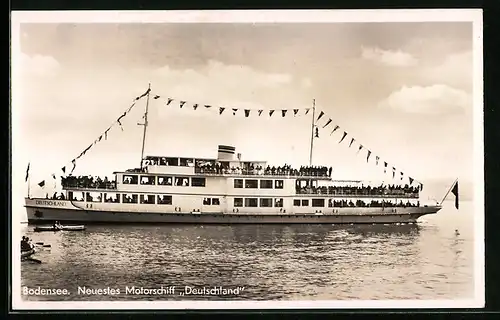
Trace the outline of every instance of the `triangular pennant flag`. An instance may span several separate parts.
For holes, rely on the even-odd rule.
[[[55,174],[52,174],[53,179],[57,179],[56,178]]]
[[[207,105],[205,105],[205,108],[211,108],[213,106]]]
[[[194,110],[196,110],[198,106],[198,104],[194,104],[193,107]]]
[[[117,121],[121,126],[121,124],[120,120],[124,117],[126,116],[126,111],[124,114],[120,116],[117,120]]]
[[[349,147],[351,147],[351,146],[355,140],[353,137],[350,142]]]
[[[270,110],[269,113],[270,118],[271,117],[275,110]]]
[[[455,195],[455,206],[458,211],[459,207],[459,187],[458,182],[457,180],[451,192]]]
[[[83,153],[85,154],[93,145],[91,145],[85,149]]]
[[[332,131],[330,135],[331,135],[337,130],[340,128],[337,124],[334,129]]]
[[[322,127],[324,128],[328,126],[332,121],[332,119],[329,119],[325,125]]]
[[[379,163],[379,158],[380,160],[379,156],[376,156],[376,165],[380,164]]]
[[[219,107],[219,114],[221,115],[225,109],[224,107]]]
[[[264,110],[258,110],[258,116],[262,116],[261,115],[263,111]]]
[[[45,185],[45,180],[41,181],[38,185],[41,187],[44,187]]]
[[[412,185],[414,180],[412,177],[409,177],[409,184]]]
[[[105,140],[107,140],[107,134],[110,129],[109,127],[105,132],[104,134],[105,136]]]
[[[250,110],[249,109],[245,109],[244,111],[245,115],[245,117],[248,117],[250,113]]]
[[[320,120],[319,119],[325,114],[323,113],[325,112],[321,111],[316,121],[316,122]]]
[[[153,99],[155,99],[155,100],[161,97],[159,95],[155,95]]]
[[[310,109],[311,108],[307,108],[305,114],[306,115],[309,113]]]
[[[239,110],[237,108],[233,108],[232,111],[233,111],[233,115],[236,115],[236,112]]]
[[[317,126],[315,129],[315,137],[318,138],[319,138],[319,132]]]
[[[175,99],[170,98],[169,97],[166,104],[167,106]]]
[[[71,174],[72,174],[76,167],[76,161],[74,158],[72,161],[73,167],[70,173]]]
[[[371,155],[371,151],[369,149],[368,151],[367,158],[367,162],[368,162]]]
[[[62,172],[65,173],[66,171],[66,167],[65,166],[61,168]]]
[[[404,173],[402,172],[400,172],[400,180],[403,180]]]
[[[347,134],[348,133],[344,131],[343,136],[340,140],[339,143],[341,143],[345,138]]]
[[[420,191],[423,191],[423,183],[420,183]]]
[[[180,101],[179,107],[182,108],[186,102],[187,101]]]
[[[296,116],[299,110],[300,109],[293,109],[294,115],[295,116]]]
[[[384,162],[384,173],[386,173],[386,170],[388,166],[388,163],[386,162]]]
[[[102,134],[98,139],[99,143],[102,139]]]
[[[358,153],[363,149],[363,145],[360,144],[357,152]]]
[[[285,117],[287,110],[282,110],[282,117]]]
[[[30,163],[29,162],[27,168],[26,173],[25,182],[28,180],[29,176]]]
[[[396,168],[394,167],[392,168],[393,172],[393,180],[395,177]]]
[[[151,90],[149,87],[146,92],[140,96],[135,99],[136,100],[138,100],[142,98],[148,94],[149,94],[149,93]]]

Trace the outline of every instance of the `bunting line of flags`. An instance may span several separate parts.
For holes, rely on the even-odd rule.
[[[252,113],[258,116],[267,115],[271,117],[276,114],[281,114],[282,117],[286,117],[287,114],[295,116],[300,115],[308,115],[311,108],[299,109],[272,109],[268,110],[258,109],[232,108],[217,106],[208,104],[192,103],[185,100],[179,100],[169,97],[165,99],[165,106],[177,106],[181,109],[190,105],[194,110],[205,109],[213,109],[218,110],[218,114],[221,115],[225,112],[232,112],[232,116],[243,113],[245,117],[249,117]],[[327,116],[325,112],[322,109],[315,120],[315,132],[314,137],[319,139],[319,128],[318,123],[321,118],[326,119],[325,123],[321,125],[321,129],[325,129],[330,126],[333,127],[330,136],[342,128],[338,125],[333,125],[333,119]],[[369,164],[373,151],[358,143],[358,147],[357,154],[363,150],[367,150],[366,157],[367,164],[368,162]],[[409,185],[413,185],[414,182],[418,184],[421,191],[423,190],[423,184],[413,178],[408,176]],[[338,143],[341,144],[346,138],[349,135],[347,131],[343,131],[342,135]],[[356,138],[352,137],[349,143],[349,149],[356,143]],[[392,178],[396,179],[397,170],[396,167],[392,167]],[[381,156],[375,155],[375,165],[379,166]],[[388,162],[384,161],[384,173],[387,173]],[[406,175],[401,171],[399,178],[402,181]],[[153,99],[157,100],[163,97],[159,95],[155,95]]]
[[[332,118],[328,117],[324,111],[320,111],[320,112],[315,120],[315,133],[314,138],[319,138],[318,128],[324,129],[328,127],[333,128],[330,133],[331,137],[335,132],[342,132],[341,136],[337,144],[342,144],[346,139],[349,134],[347,131],[343,130],[337,131],[342,128],[338,125],[334,125]],[[368,149],[364,145],[360,143],[353,137],[349,140],[348,148],[350,148],[354,145],[357,145],[357,149],[356,154],[359,154],[362,150],[366,150],[366,162],[370,164],[370,159],[373,154],[373,150]],[[398,179],[403,182],[405,175],[408,179],[410,186],[416,183],[419,187],[421,192],[423,189],[423,183],[416,180],[412,177],[406,175],[400,170]],[[396,180],[397,171],[398,171],[396,167],[392,165],[392,178]],[[381,162],[381,157],[375,154],[375,165],[378,166]],[[383,168],[385,174],[389,166],[389,162],[385,161]],[[321,118],[326,119],[325,124],[318,125]]]
[[[213,110],[217,110],[219,115],[230,113],[234,116],[242,114],[246,117],[250,117],[253,113],[260,117],[263,116],[269,116],[269,117],[281,115],[281,117],[292,116],[294,117],[302,115],[307,115],[311,108],[274,109],[267,110],[261,109],[240,108],[232,107],[228,107],[218,106],[210,104],[205,104],[189,102],[185,100],[180,100],[169,97],[165,98],[165,105],[168,106],[179,107],[180,109],[187,108],[192,108],[193,110],[208,109]],[[153,99],[156,100],[163,97],[159,95],[154,95]]]
[[[76,157],[70,161],[72,167],[69,173],[70,176],[74,171],[76,167],[76,161],[87,153],[93,146],[102,141],[102,139],[107,140],[108,136],[108,132],[114,127],[118,125],[122,131],[124,130],[121,121],[127,114],[131,111],[138,101],[146,96],[150,93],[150,89],[149,89],[141,95],[135,98],[130,106],[116,120],[85,149]],[[62,167],[61,170],[64,175],[66,174],[69,164]],[[46,182],[47,181],[43,180],[37,184],[42,188],[45,186]],[[29,174],[29,163],[26,174],[26,181],[28,180]],[[51,174],[52,179],[56,180],[56,173]]]
[[[233,116],[243,113],[245,117],[250,117],[251,114],[257,114],[259,117],[263,115],[271,117],[275,114],[281,114],[281,117],[286,117],[287,114],[293,116],[304,115],[308,115],[311,108],[297,109],[299,108],[289,109],[272,109],[268,110],[258,109],[233,108],[218,106],[207,104],[193,103],[183,100],[178,100],[167,96],[165,100],[165,106],[177,106],[181,109],[184,107],[189,106],[195,110],[199,108],[217,110],[219,115],[225,113],[231,112]],[[150,94],[151,89],[149,89],[141,95],[135,98],[129,108],[122,113],[113,124],[109,126],[106,130],[75,158],[71,160],[72,167],[69,175],[71,175],[76,167],[76,161],[87,153],[92,147],[103,139],[107,140],[109,131],[117,124],[123,132],[123,127],[121,121],[132,109],[139,100]],[[337,131],[342,128],[338,125],[333,125],[333,119],[327,116],[324,111],[320,111],[315,121],[315,133],[314,138],[319,138],[319,120],[323,118],[327,119],[323,125],[321,125],[321,129],[325,129],[332,126],[333,128],[329,135],[331,136],[336,132],[342,132],[342,135],[338,142],[339,145],[344,141],[349,134],[344,130]],[[353,137],[351,137],[348,148],[350,148],[356,143],[358,146],[357,154],[363,150],[367,150],[366,157],[367,164],[374,152],[361,144]],[[413,185],[414,182],[418,184],[422,192],[423,184],[408,175],[409,185]],[[392,178],[395,179],[397,171],[395,166],[392,166]],[[375,157],[375,165],[378,167],[381,159],[377,154]],[[386,174],[389,165],[387,161],[384,161],[383,169]],[[406,175],[400,170],[398,178],[402,181]],[[37,184],[41,187],[45,187],[45,179]],[[152,99],[156,100],[163,98],[160,95],[154,95]],[[61,171],[66,175],[67,166],[62,166]],[[26,172],[26,181],[28,180],[30,163]],[[52,178],[56,180],[56,175],[52,173]]]

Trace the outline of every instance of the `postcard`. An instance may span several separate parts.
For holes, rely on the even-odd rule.
[[[236,309],[455,308],[484,306],[484,265],[482,15],[480,10],[265,10],[251,11],[12,12],[12,298],[14,310],[178,309]]]

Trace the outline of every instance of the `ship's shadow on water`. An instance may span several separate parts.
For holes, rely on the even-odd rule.
[[[84,232],[51,232],[33,233],[30,225],[27,233],[33,241],[51,244],[51,248],[37,253],[35,258],[42,260],[42,264],[22,264],[22,285],[32,287],[66,288],[75,294],[68,296],[23,297],[31,300],[221,300],[360,299],[382,299],[431,297],[437,295],[431,289],[418,287],[414,291],[402,288],[417,277],[425,277],[419,269],[432,247],[421,245],[429,242],[426,238],[433,232],[418,225],[303,225],[89,225]],[[187,286],[193,288],[209,287],[242,288],[237,294],[193,294],[181,296],[177,293],[185,290]],[[139,288],[152,288],[176,286],[176,294],[162,295],[143,295],[125,294],[125,286]],[[97,288],[120,288],[121,293],[117,295],[93,295],[77,294],[78,287]],[[366,291],[367,286],[374,286],[379,289]],[[460,260],[451,260],[459,269]],[[462,248],[464,244],[459,243],[455,246]]]

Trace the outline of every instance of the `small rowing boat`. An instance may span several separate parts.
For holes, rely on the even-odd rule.
[[[81,231],[85,230],[85,226],[81,225],[76,225],[78,226],[60,226],[56,227],[52,226],[36,226],[34,229],[35,232],[52,231],[52,232],[63,231]]]

